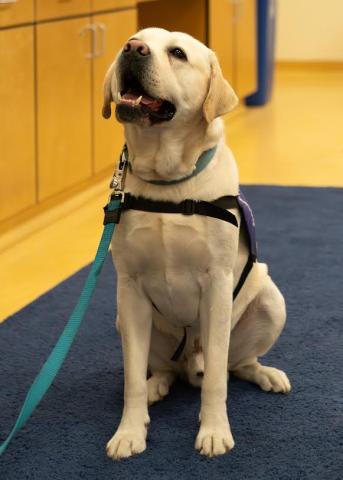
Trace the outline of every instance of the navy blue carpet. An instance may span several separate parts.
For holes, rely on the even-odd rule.
[[[288,308],[288,323],[279,341],[265,358],[265,363],[286,370],[294,387],[289,395],[265,393],[252,384],[235,379],[230,380],[228,401],[230,421],[236,445],[230,454],[212,459],[204,458],[194,451],[193,446],[198,427],[200,391],[180,382],[175,385],[167,399],[152,407],[147,450],[141,455],[119,462],[110,461],[105,454],[105,444],[117,427],[121,415],[123,392],[123,372],[120,341],[114,327],[115,309],[115,276],[109,257],[83,326],[60,374],[37,410],[0,460],[0,480],[144,479],[279,480],[338,480],[343,478],[343,420],[342,416],[343,322],[342,268],[343,248],[343,189],[289,188],[252,186],[243,189],[255,211],[261,260],[268,261],[271,274],[285,295]],[[0,400],[1,438],[5,437],[12,426],[30,384],[55,343],[80,292],[88,270],[85,268],[6,321],[1,329],[0,346],[1,389]]]

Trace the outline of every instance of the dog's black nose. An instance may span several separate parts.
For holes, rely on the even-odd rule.
[[[204,372],[202,371],[198,371],[196,374],[197,377],[202,378],[204,376]]]
[[[127,43],[126,44],[123,49],[123,54],[125,55],[135,53],[137,53],[142,56],[146,56],[150,55],[150,50],[148,45],[140,40],[136,39],[132,39]]]

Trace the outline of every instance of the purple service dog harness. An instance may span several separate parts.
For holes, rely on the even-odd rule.
[[[252,210],[245,197],[241,191],[236,198],[240,208],[241,213],[245,223],[245,227],[248,235],[249,243],[249,247],[250,255],[254,257],[255,261],[257,258],[257,249],[256,232],[256,228],[255,221]]]

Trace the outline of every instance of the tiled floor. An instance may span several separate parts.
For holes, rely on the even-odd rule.
[[[226,119],[228,141],[234,152],[239,165],[241,183],[318,186],[343,186],[343,70],[314,71],[294,70],[277,72],[275,93],[272,102],[263,108],[243,109]],[[102,229],[102,207],[106,201],[108,193],[107,180],[60,206],[31,221],[31,225],[24,225],[0,238],[0,283],[1,287],[0,308],[0,321],[21,308],[92,260]]]

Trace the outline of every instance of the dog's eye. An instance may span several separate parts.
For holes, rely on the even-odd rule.
[[[172,47],[169,51],[170,54],[177,58],[181,60],[187,61],[187,57],[185,53],[181,48],[177,47],[173,48]]]

